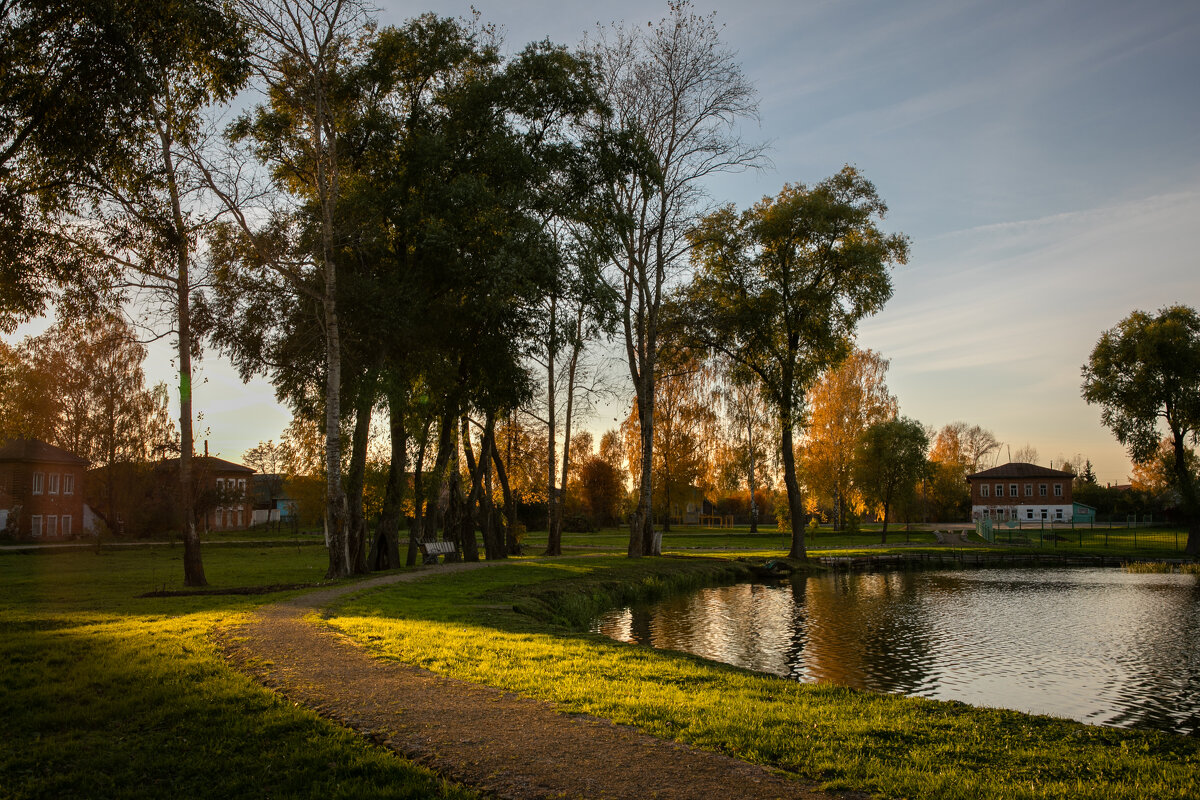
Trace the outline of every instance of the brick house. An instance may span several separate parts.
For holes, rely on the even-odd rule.
[[[18,538],[31,540],[72,538],[83,533],[84,513],[83,476],[90,462],[68,451],[35,439],[13,439],[0,448],[0,529],[7,529]]]
[[[250,480],[255,470],[248,467],[211,456],[195,456],[192,460],[193,482],[196,488],[196,510],[197,524],[201,530],[236,530],[248,528],[253,524],[254,498]],[[172,492],[177,491],[179,458],[172,458],[159,463],[159,480],[165,491]]]
[[[1073,517],[1072,483],[1074,478],[1072,473],[1020,462],[1006,464],[966,476],[970,489],[973,520],[990,519],[996,521],[1047,522],[1070,522]]]

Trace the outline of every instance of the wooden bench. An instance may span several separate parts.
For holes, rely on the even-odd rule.
[[[457,554],[455,543],[447,541],[417,541],[417,544],[422,554],[424,564],[434,564],[438,563],[438,555],[446,555],[448,561],[453,556]]]

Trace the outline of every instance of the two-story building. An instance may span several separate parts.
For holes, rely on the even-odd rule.
[[[37,540],[70,538],[82,534],[84,519],[83,477],[89,462],[73,453],[36,439],[13,439],[0,448],[0,530],[7,530],[20,539]]]
[[[206,455],[192,457],[192,481],[195,488],[195,506],[197,523],[202,530],[235,530],[248,528],[253,524],[254,498],[250,480],[255,471],[251,468],[215,457]],[[166,493],[177,493],[179,458],[172,458],[159,463],[159,480]]]
[[[1048,522],[1070,522],[1073,514],[1072,485],[1074,477],[1072,473],[1022,462],[1013,462],[966,476],[970,489],[973,520],[990,519],[996,521]]]

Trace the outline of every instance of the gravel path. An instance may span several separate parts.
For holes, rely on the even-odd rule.
[[[765,800],[769,798],[802,798],[827,800],[834,796],[736,759],[647,736],[631,728],[590,717],[563,713],[552,704],[446,677],[402,663],[373,658],[360,646],[338,632],[304,621],[308,614],[342,596],[378,586],[445,573],[489,566],[484,564],[449,564],[314,592],[260,609],[246,624],[217,632],[221,644],[233,664],[282,694],[459,783],[499,798],[658,798],[674,800]]]

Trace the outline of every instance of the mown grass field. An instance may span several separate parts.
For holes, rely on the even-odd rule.
[[[316,714],[278,699],[226,665],[209,638],[214,627],[233,623],[255,606],[287,595],[138,598],[147,591],[181,589],[181,548],[164,547],[0,555],[0,798],[156,798],[321,797],[463,798],[474,796],[319,718]],[[212,588],[319,582],[328,564],[323,547],[208,547],[203,556]]]
[[[618,643],[585,630],[596,610],[638,595],[658,595],[676,586],[690,586],[728,568],[700,558],[630,561],[604,556],[522,563],[374,591],[343,603],[329,623],[355,637],[382,656],[419,664],[432,670],[559,703],[571,711],[598,715],[660,735],[770,766],[835,789],[858,789],[888,797],[980,798],[1194,798],[1200,796],[1200,739],[1167,734],[1099,728],[1069,721],[925,700],[879,695],[825,685],[806,685],[708,662],[692,656]]]

